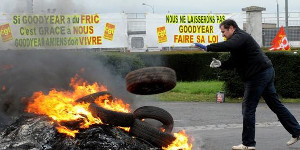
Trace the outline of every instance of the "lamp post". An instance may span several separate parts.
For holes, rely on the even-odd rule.
[[[145,3],[143,3],[141,4],[147,6],[151,7],[152,11],[153,15],[154,13],[154,6],[149,5]]]

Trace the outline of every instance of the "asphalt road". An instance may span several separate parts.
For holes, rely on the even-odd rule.
[[[177,132],[184,129],[193,141],[193,150],[230,150],[233,145],[241,144],[242,124],[241,103],[214,103],[192,102],[161,102],[157,101],[141,100],[143,96],[137,96],[139,100],[134,103],[136,108],[142,106],[156,106],[167,110],[174,117],[174,127],[173,132]],[[286,142],[292,137],[283,127],[278,120],[276,116],[268,107],[265,103],[260,103],[257,108],[256,115],[256,143],[257,141],[256,150],[300,150],[300,141],[291,146],[286,146]],[[298,121],[300,121],[300,104],[293,104],[288,103],[284,104],[288,108]]]

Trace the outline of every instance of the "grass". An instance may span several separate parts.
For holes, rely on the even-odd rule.
[[[216,93],[219,91],[223,91],[223,82],[217,81],[201,81],[197,82],[177,82],[177,84],[175,88],[168,92],[163,93],[159,95],[159,99],[163,101],[191,101],[210,102],[215,101],[216,97]]]
[[[177,82],[177,84],[175,88],[170,91],[160,94],[158,94],[158,99],[162,101],[187,101],[208,102],[216,102],[216,93],[219,91],[224,91],[223,85],[223,81],[199,81],[197,82]],[[280,98],[282,102],[289,103],[300,103],[300,98],[295,99],[287,98]],[[226,92],[225,95],[225,102],[230,102],[235,103],[242,102],[242,98],[232,98],[226,97]],[[263,100],[260,101],[263,102]]]

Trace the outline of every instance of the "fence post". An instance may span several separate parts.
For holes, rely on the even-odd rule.
[[[256,41],[260,46],[263,46],[262,39],[262,11],[265,11],[266,9],[266,8],[255,6],[249,6],[251,7],[242,8],[243,11],[246,11],[246,32],[250,34]]]

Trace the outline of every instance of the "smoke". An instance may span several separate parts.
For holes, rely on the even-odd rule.
[[[33,12],[36,13],[45,13],[64,14],[69,14],[78,13],[82,13],[83,10],[87,10],[84,8],[86,3],[88,3],[87,1],[83,2],[78,2],[78,0],[68,0],[60,1],[54,0],[56,1],[50,0],[42,0],[44,1],[37,0],[33,0]]]
[[[0,52],[0,89],[1,87],[0,96],[0,119],[2,123],[9,118],[15,117],[23,113],[26,106],[26,101],[24,101],[24,97],[30,98],[34,92],[41,91],[45,93],[49,92],[53,88],[61,90],[70,90],[69,84],[71,76],[72,78],[77,73],[84,79],[91,83],[96,82],[107,86],[109,92],[115,97],[121,98],[127,103],[133,103],[134,96],[126,91],[124,79],[117,75],[111,74],[111,68],[105,67],[104,62],[98,59],[91,54],[93,52],[80,52],[61,50],[28,50],[24,51],[4,51]],[[84,72],[80,73],[81,68],[84,68]]]
[[[79,74],[81,77],[91,83],[96,82],[107,86],[109,92],[115,97],[120,98],[134,107],[133,103],[136,97],[132,94],[126,91],[125,82],[122,77],[111,72],[113,68],[103,65],[108,63],[103,60],[99,60],[90,53],[83,50],[78,51],[70,50],[9,50],[5,51],[0,51],[0,127],[11,122],[15,118],[24,113],[24,109],[26,108],[26,99],[23,97],[30,98],[34,92],[41,91],[46,93],[52,89],[68,90],[70,79],[84,67],[85,72]],[[17,7],[11,8],[13,7],[7,8],[5,12],[16,13],[43,13],[66,14],[81,13],[85,11],[84,6],[79,3],[74,3],[74,0],[58,1],[54,2],[49,0],[44,1],[32,0],[27,0],[21,3],[18,3]],[[153,63],[153,60],[149,59],[148,63]],[[5,4],[10,4],[9,0]],[[140,99],[145,99],[141,95]],[[20,7],[25,5],[26,8]],[[43,37],[47,35],[39,35]],[[28,24],[22,26],[24,27]]]

